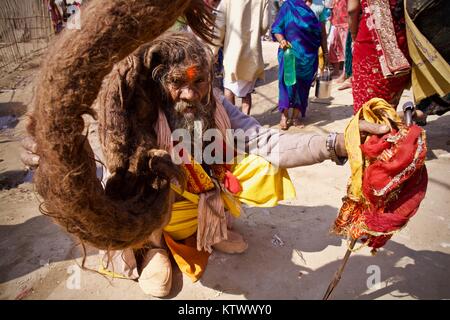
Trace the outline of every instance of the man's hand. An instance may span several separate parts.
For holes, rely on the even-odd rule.
[[[368,122],[364,120],[360,120],[362,121],[359,121],[359,127],[361,136],[366,136],[369,134],[382,135],[387,133],[390,131],[390,127],[386,125],[376,124]],[[345,145],[344,134],[340,133],[337,137],[336,146],[336,154],[340,157],[347,157],[347,152],[345,148]]]
[[[368,122],[364,120],[360,120],[359,122],[359,126],[360,132],[362,136],[365,136],[369,134],[382,135],[387,133],[390,131],[390,127],[386,125],[377,124]]]
[[[21,142],[24,149],[24,150],[21,154],[21,160],[25,165],[26,166],[30,168],[36,168],[39,164],[40,157],[36,154],[37,150],[37,144],[35,140],[31,137],[26,137]]]

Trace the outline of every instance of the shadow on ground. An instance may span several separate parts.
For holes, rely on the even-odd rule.
[[[0,117],[9,116],[13,116],[17,118],[18,118],[23,115],[27,112],[27,106],[21,102],[9,102],[7,103],[0,103]]]
[[[0,190],[9,189],[17,187],[19,185],[24,182],[28,172],[27,170],[14,170],[10,171],[0,172]]]
[[[12,225],[0,225],[0,249],[2,253],[0,263],[0,283],[15,279],[34,271],[49,263],[73,259],[81,256],[79,250],[75,249],[73,239],[58,226],[48,217],[42,215],[31,218],[23,223]]]
[[[0,103],[0,130],[7,129],[11,129],[16,127],[19,122],[19,118],[27,112],[27,106],[20,102],[9,102],[7,103]]]
[[[334,220],[337,209],[329,206],[315,207],[294,207],[280,206],[278,214],[274,214],[273,225],[260,224],[255,219],[256,227],[241,225],[239,229],[249,241],[249,248],[247,252],[237,257],[219,253],[214,255],[201,281],[202,285],[230,294],[242,295],[247,299],[321,299],[341,262],[346,250],[341,244],[341,239],[327,233]],[[413,250],[402,244],[398,243],[392,240],[375,257],[356,255],[351,256],[340,283],[331,296],[332,299],[374,299],[391,294],[392,298],[407,296],[419,299],[450,299],[450,280],[447,269],[450,264],[450,255],[438,251],[422,250]],[[335,261],[328,263],[317,269],[312,268],[304,257],[305,252],[318,253],[330,246],[340,247]],[[367,282],[372,273],[369,273],[371,266],[379,267],[381,284],[380,288],[368,290]],[[271,240],[276,233],[283,240],[284,245],[280,247],[274,246]],[[288,212],[284,216],[280,216],[281,212]],[[288,231],[296,227],[296,232]]]
[[[435,120],[428,120],[427,125],[423,127],[425,129],[427,136],[427,144],[428,148],[427,159],[431,160],[437,158],[433,151],[437,149],[446,150],[444,151],[450,152],[450,133],[448,129],[450,125],[450,114],[437,117]]]
[[[305,125],[310,125],[322,127],[334,122],[350,117],[354,113],[351,105],[332,105],[332,98],[327,100],[322,100],[319,102],[310,101],[307,109],[305,118],[301,118],[302,123]],[[280,120],[280,113],[277,106],[275,104],[272,109],[260,114],[254,115],[254,118],[259,121],[262,125],[275,126],[279,124]]]
[[[249,243],[249,248],[245,253],[238,255],[231,255],[215,252],[211,257],[205,273],[200,280],[200,285],[220,291],[213,298],[220,299],[220,292],[240,296],[246,299],[321,299],[334,274],[339,267],[346,249],[340,238],[327,233],[336,216],[337,208],[329,206],[316,206],[312,207],[280,205],[274,208],[248,208],[244,217],[236,222],[235,229],[242,233]],[[391,297],[396,298],[405,296],[420,299],[450,299],[450,279],[447,274],[450,263],[450,255],[438,251],[424,250],[412,250],[408,246],[395,242],[395,237],[374,257],[353,254],[350,258],[341,281],[331,296],[332,299],[371,299]],[[73,247],[72,240],[45,216],[38,216],[18,225],[0,226],[0,239],[2,255],[0,267],[0,283],[28,274],[49,262],[69,260],[80,256],[79,251],[68,255]],[[167,299],[175,298],[182,290],[184,281],[190,281],[176,268],[173,275],[173,288]],[[368,272],[374,266],[379,269],[381,284],[380,288],[368,290],[367,283],[372,273]],[[335,260],[327,263],[330,256],[330,249],[336,251]],[[324,257],[328,257],[326,261],[320,262],[322,251]],[[281,239],[282,244],[273,241],[277,238]],[[322,265],[315,269],[313,265]],[[13,252],[7,248],[15,248]]]

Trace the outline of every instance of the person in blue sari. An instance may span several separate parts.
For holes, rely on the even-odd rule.
[[[279,102],[278,106],[281,113],[280,127],[284,130],[288,129],[289,125],[300,126],[301,124],[299,117],[300,112],[304,118],[308,104],[308,97],[310,88],[318,68],[318,50],[321,45],[325,46],[324,51],[326,53],[326,36],[322,38],[322,28],[321,24],[314,13],[305,2],[304,0],[288,0],[283,3],[271,30],[273,38],[281,44],[278,50],[279,73],[278,77],[279,83]],[[293,49],[296,60],[296,84],[287,87],[283,80],[284,64],[284,52],[289,46]],[[289,121],[289,109],[293,109],[291,118]]]

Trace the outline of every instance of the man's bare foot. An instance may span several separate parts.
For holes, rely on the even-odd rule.
[[[248,245],[243,236],[235,231],[229,230],[227,230],[227,240],[224,240],[214,245],[213,246],[214,249],[219,251],[225,253],[231,254],[242,253],[246,251],[248,247]]]
[[[343,90],[347,89],[352,88],[352,85],[351,78],[348,78],[348,79],[344,81],[342,85],[338,87],[338,90]]]
[[[138,280],[139,285],[145,294],[151,295],[155,297],[162,297],[167,296],[170,292],[172,284],[172,266],[167,251],[163,249],[150,249],[147,253],[142,263],[143,265],[143,269]]]
[[[291,119],[292,125],[293,126],[297,127],[298,128],[304,128],[305,125],[299,120],[301,119],[296,118],[295,119]]]
[[[289,127],[288,120],[282,113],[280,124],[280,129],[283,130],[288,130]]]

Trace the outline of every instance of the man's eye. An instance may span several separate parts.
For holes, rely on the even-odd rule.
[[[198,84],[203,83],[206,81],[205,78],[199,78],[194,82]]]

